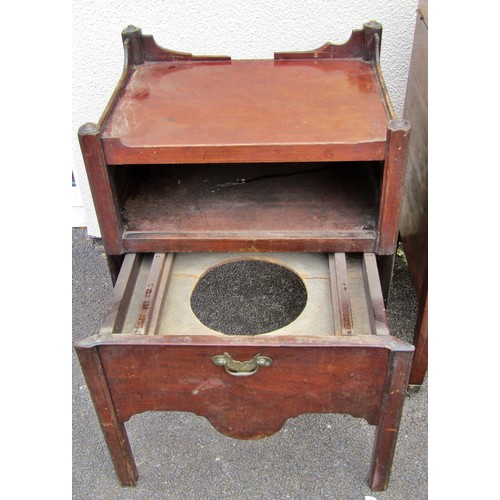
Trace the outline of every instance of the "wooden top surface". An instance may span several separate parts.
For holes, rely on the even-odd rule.
[[[373,66],[358,59],[314,59],[296,61],[246,60],[199,62],[147,62],[135,69],[107,122],[102,133],[103,139],[117,139],[124,147],[135,148],[205,146],[226,147],[237,146],[325,144],[356,145],[385,142],[388,119]]]

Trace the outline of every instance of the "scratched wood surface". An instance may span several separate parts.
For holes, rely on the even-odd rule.
[[[135,186],[124,203],[122,212],[126,227],[125,239],[128,251],[166,251],[207,250],[228,251],[281,249],[257,240],[299,239],[302,246],[293,250],[307,250],[307,244],[317,246],[309,250],[333,250],[332,241],[344,249],[354,251],[368,251],[372,249],[376,238],[380,168],[376,165],[350,163],[346,164],[318,164],[266,165],[258,164],[228,165],[150,166],[141,167],[130,184]],[[331,240],[321,248],[317,240]],[[349,239],[358,242],[358,246],[349,246]],[[151,239],[157,239],[157,247],[151,246]],[[220,240],[219,244],[209,240]],[[351,189],[354,182],[357,189]]]
[[[405,115],[413,122],[413,130],[409,145],[409,153],[399,227],[404,249],[408,262],[408,266],[416,291],[419,303],[419,312],[414,334],[414,342],[416,349],[409,383],[414,386],[420,386],[423,382],[427,371],[428,357],[428,322],[427,318],[428,302],[428,143],[428,19],[427,1],[423,1],[419,4],[405,106]]]
[[[213,426],[226,435],[244,439],[263,437],[279,430],[288,418],[310,412],[341,412],[364,418],[371,424],[377,424],[387,368],[388,350],[381,348],[341,347],[265,347],[261,353],[272,358],[273,366],[260,368],[257,373],[249,377],[235,377],[226,373],[223,367],[214,365],[212,357],[223,353],[226,347],[212,346],[182,347],[141,345],[137,346],[100,346],[99,352],[115,407],[121,421],[127,421],[133,414],[145,411],[189,411],[207,417]],[[229,350],[233,359],[250,360],[256,353],[256,347],[233,347]]]
[[[228,436],[241,439],[256,439],[271,435],[281,429],[287,419],[306,413],[345,413],[365,419],[377,428],[370,483],[375,490],[387,488],[413,346],[389,335],[377,275],[375,255],[272,253],[260,256],[294,271],[305,283],[310,303],[298,317],[284,328],[263,335],[226,335],[206,327],[188,310],[193,286],[202,274],[224,261],[256,258],[255,253],[207,254],[127,254],[100,334],[80,341],[75,345],[85,374],[121,484],[134,485],[137,479],[134,461],[123,423],[135,414],[147,411],[187,411],[206,417],[217,430]],[[270,366],[262,366],[245,377],[235,377],[213,362],[213,357],[226,354],[234,360],[247,363],[259,354],[272,360]],[[326,314],[328,330],[320,330],[321,320]],[[332,322],[336,314],[341,328],[336,328]],[[168,306],[170,294],[173,298],[174,308]],[[176,266],[177,257],[182,265]]]
[[[185,62],[146,63],[135,68],[102,133],[108,163],[130,163],[134,152],[146,162],[158,162],[163,158],[182,163],[197,161],[230,161],[233,151],[241,162],[245,154],[253,161],[279,161],[280,155],[287,155],[287,148],[292,150],[295,161],[336,159],[336,153],[369,160],[383,158],[388,118],[381,97],[373,65],[356,59],[320,59],[295,61],[249,60],[245,61]],[[220,155],[214,158],[210,150],[220,150]]]

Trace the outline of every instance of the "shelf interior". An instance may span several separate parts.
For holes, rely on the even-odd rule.
[[[223,165],[135,165],[110,167],[117,191],[126,234],[147,233],[175,234],[179,238],[221,237],[230,236],[240,238],[270,235],[274,238],[287,237],[330,237],[335,234],[372,233],[376,231],[379,206],[380,176],[381,168],[379,162],[346,163],[251,164]]]

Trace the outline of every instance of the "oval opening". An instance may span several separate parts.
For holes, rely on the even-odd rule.
[[[254,335],[272,332],[291,323],[302,313],[307,301],[307,291],[302,279],[294,272],[283,266],[262,260],[238,260],[222,264],[207,271],[198,281],[191,296],[191,308],[198,319],[206,326],[213,330],[229,335]]]

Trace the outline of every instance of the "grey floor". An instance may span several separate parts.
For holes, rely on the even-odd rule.
[[[305,415],[289,420],[280,432],[266,439],[255,441],[239,441],[221,435],[203,418],[187,413],[146,413],[133,416],[126,425],[139,473],[138,487],[122,488],[117,481],[77,359],[73,353],[73,499],[235,499],[335,499],[346,500],[373,497],[377,499],[414,500],[427,499],[427,381],[419,393],[407,397],[405,404],[389,489],[385,492],[371,492],[367,485],[374,431],[365,421],[345,415]],[[101,243],[88,237],[84,229],[73,229],[73,340],[81,339],[98,332],[112,288]],[[405,340],[411,340],[416,314],[416,302],[403,257],[397,259],[388,315],[392,334]]]

